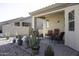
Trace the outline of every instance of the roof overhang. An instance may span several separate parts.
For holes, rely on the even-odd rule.
[[[58,3],[51,5],[47,7],[34,11],[29,13],[32,17],[33,16],[40,14],[43,14],[44,13],[53,11],[65,8],[66,7],[75,5],[79,4],[79,3]]]

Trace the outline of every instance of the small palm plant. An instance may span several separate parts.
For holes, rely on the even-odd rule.
[[[9,38],[9,36],[6,36],[7,41]]]
[[[39,39],[37,39],[37,32],[35,31],[32,32],[32,37],[30,41],[31,45],[30,46],[32,50],[32,55],[33,55],[37,54],[40,47],[39,46]]]
[[[54,56],[54,51],[52,49],[51,45],[48,45],[47,49],[45,51],[45,56]]]
[[[26,37],[28,38],[25,38],[25,42],[27,46],[28,49],[30,46],[29,44],[31,43],[29,43],[30,37]]]
[[[8,40],[10,35],[8,34],[10,33],[6,33],[6,39]]]

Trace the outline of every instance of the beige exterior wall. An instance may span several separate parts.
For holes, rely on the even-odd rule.
[[[13,36],[20,35],[29,35],[29,28],[31,27],[23,27],[22,25],[20,26],[15,26],[14,23],[10,23],[12,24],[3,25],[2,29],[3,31],[3,35]],[[21,22],[20,21],[20,23],[21,23]]]
[[[75,5],[77,6],[72,6],[65,8],[65,45],[67,45],[74,49],[78,50],[79,52],[79,5]],[[75,12],[75,31],[69,31],[68,28],[68,13],[71,11],[74,10]]]
[[[45,35],[48,31],[49,30],[55,31],[53,30],[58,28],[59,30],[60,28],[60,32],[64,32],[65,30],[65,25],[64,12],[58,12],[60,13],[50,14],[45,17],[47,18],[43,20],[43,33],[44,37]],[[46,25],[46,20],[48,20],[47,24],[47,28],[46,26],[45,23]],[[59,23],[58,24],[58,22],[59,22]]]
[[[64,17],[64,13],[62,12],[63,13],[58,13],[51,15],[48,16],[47,19],[49,23],[49,27],[48,28],[49,30],[53,30],[57,28],[59,28],[62,33],[64,30],[64,25],[65,27],[64,23],[65,23]],[[58,22],[59,20],[59,24]]]
[[[35,19],[37,20],[37,26],[36,24],[37,28],[38,29],[43,29],[43,19],[39,18]]]
[[[37,20],[37,25],[36,26],[39,32],[39,34],[43,34],[43,19],[39,18],[35,19]]]

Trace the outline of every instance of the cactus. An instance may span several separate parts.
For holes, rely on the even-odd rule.
[[[38,32],[34,31],[32,33],[32,39],[31,37],[30,42],[31,46],[30,44],[32,51],[32,55],[33,55],[37,54],[40,47],[39,46],[39,39],[37,39],[37,33]]]
[[[45,56],[54,56],[54,51],[53,51],[51,46],[49,44],[47,48],[45,51]]]

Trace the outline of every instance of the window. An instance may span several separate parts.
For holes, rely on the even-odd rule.
[[[46,23],[47,21],[46,26],[48,29],[49,27],[49,21],[47,19]]]
[[[23,22],[22,21],[22,26],[29,26],[29,23]]]
[[[69,31],[74,31],[75,30],[74,27],[75,29],[74,25],[75,26],[74,22],[75,24],[74,19],[74,9],[73,11],[69,12],[68,16],[69,26]]]
[[[74,10],[70,12],[69,13],[69,21],[74,20]]]
[[[20,26],[20,22],[15,22],[15,26]]]

